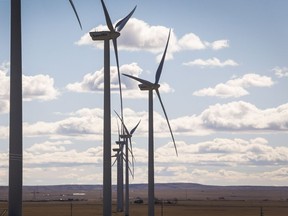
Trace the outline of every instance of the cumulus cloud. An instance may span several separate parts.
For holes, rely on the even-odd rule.
[[[287,152],[288,152],[288,148],[284,146],[280,146],[274,147],[270,146],[268,140],[261,137],[256,137],[256,138],[248,140],[236,138],[234,139],[220,138],[216,138],[212,140],[201,142],[194,144],[188,144],[184,142],[180,142],[177,148],[178,148],[179,155],[183,156],[180,158],[174,157],[175,153],[173,144],[168,142],[168,144],[156,149],[156,161],[161,162],[171,162],[177,161],[183,163],[211,164],[214,165],[218,164],[221,165],[235,166],[236,164],[241,165],[248,165],[265,164],[276,165],[283,164],[287,163],[288,159]]]
[[[163,50],[167,41],[169,30],[169,28],[162,26],[151,26],[145,22],[141,20],[132,17],[121,32],[121,37],[117,38],[118,44],[118,50],[124,50],[133,51],[144,50],[155,53],[163,52]],[[98,48],[103,48],[102,42],[93,42],[89,34],[90,30],[82,36],[79,41],[76,42],[77,45],[92,45]],[[90,31],[101,31],[106,29],[106,26],[100,25]],[[171,42],[175,40],[172,32],[171,38]],[[174,49],[176,48],[172,48],[174,43],[168,47]]]
[[[27,76],[23,75],[22,81],[23,95],[23,99],[26,101],[38,100],[43,101],[53,100],[57,98],[60,94],[58,90],[54,86],[54,79],[47,75],[40,74],[33,76]],[[0,67],[0,105],[1,103],[0,113],[8,113],[9,103],[10,86],[9,67],[9,63],[3,63]]]
[[[9,104],[8,100],[0,100],[0,114],[8,113],[9,111]]]
[[[141,20],[132,17],[121,32],[121,36],[118,40],[118,49],[121,50],[136,51],[143,50],[157,54],[158,54],[157,59],[159,60],[162,55],[168,36],[169,28],[162,26],[152,26],[145,22]],[[229,47],[228,40],[225,39],[208,42],[200,39],[200,37],[193,33],[188,33],[183,36],[178,40],[174,32],[172,30],[171,34],[166,59],[170,59],[173,58],[173,53],[178,52],[182,50],[199,50],[206,49],[210,48],[214,50],[217,50]],[[103,43],[96,42],[92,41],[91,37],[89,36],[89,32],[87,32],[75,43],[78,45],[90,45],[94,46],[98,48],[103,48]],[[107,28],[102,25],[100,25],[90,31],[101,31]]]
[[[96,109],[90,109],[84,108],[72,113],[70,113],[68,117],[64,119],[58,121],[52,122],[47,122],[39,121],[35,123],[24,123],[24,135],[29,137],[30,136],[49,136],[53,138],[63,138],[68,137],[76,139],[87,139],[89,140],[102,139],[102,124],[98,124],[103,121],[103,110],[95,108]]]
[[[253,74],[245,74],[244,76],[230,80],[225,83],[221,83],[212,88],[211,87],[198,90],[198,91],[193,92],[193,95],[198,96],[213,96],[223,98],[228,98],[233,97],[235,98],[244,96],[249,94],[249,92],[245,89],[252,87],[269,87],[273,85],[274,81],[269,77],[256,74],[252,73]]]
[[[35,99],[45,101],[52,100],[56,99],[59,95],[60,94],[58,90],[54,87],[54,79],[49,76],[50,75],[46,75],[38,74],[40,75],[30,76],[23,76],[23,84],[22,82],[23,88],[23,94],[24,100],[30,101]]]
[[[233,60],[229,59],[222,62],[217,58],[214,58],[205,60],[201,59],[196,59],[192,61],[184,63],[183,64],[183,65],[190,66],[199,66],[203,68],[206,67],[219,67],[234,66],[238,66],[238,63]]]
[[[229,43],[228,40],[218,40],[213,42],[209,44],[208,44],[213,50],[217,50],[225,48],[228,48],[229,47]]]
[[[84,76],[81,82],[70,83],[66,87],[69,91],[80,92],[103,92],[104,84],[104,76],[103,71],[104,73],[103,67],[101,70],[93,73],[89,73]],[[121,85],[123,92],[123,98],[133,98],[138,99],[147,97],[147,92],[140,91],[138,86],[138,82],[130,78],[121,75]],[[140,76],[143,70],[137,63],[132,63],[130,64],[125,64],[120,67],[121,74],[123,73],[138,77]],[[111,91],[115,93],[119,93],[119,86],[117,68],[115,67],[111,67]],[[161,83],[161,87],[160,89],[161,93],[166,93],[173,92],[173,89],[166,83]]]
[[[242,101],[237,101],[224,104],[219,104],[219,103],[210,106],[197,116],[196,115],[183,117],[171,120],[171,124],[173,129],[177,132],[183,134],[192,135],[205,135],[213,133],[217,131],[232,131],[237,132],[249,131],[250,133],[267,132],[275,131],[279,132],[283,131],[284,132],[288,130],[288,104],[284,104],[274,108],[269,108],[261,110],[254,105],[250,103]]]
[[[68,149],[66,150],[64,146],[60,146],[54,145],[54,151],[46,149],[40,148],[42,152],[41,154],[38,153],[39,149],[35,152],[36,149],[28,149],[28,151],[24,151],[24,161],[27,167],[44,166],[75,166],[85,164],[89,164],[102,163],[103,152],[103,148],[100,146],[93,148],[89,148],[81,151],[74,149]]]
[[[103,68],[99,71],[97,71],[93,73],[89,73],[84,76],[81,82],[77,82],[69,84],[65,87],[70,91],[79,92],[99,92],[97,91],[103,92],[104,84],[104,68]],[[121,73],[126,73],[135,75],[139,75],[142,71],[142,70],[138,65],[137,63],[133,63],[129,64],[121,65],[120,69]],[[118,93],[119,87],[119,83],[118,76],[117,67],[111,67],[110,70],[110,83],[111,90]],[[122,84],[122,88],[126,89],[127,87],[136,86],[136,83],[128,80],[126,80],[126,82]],[[123,76],[121,74],[121,81]]]
[[[272,69],[272,73],[273,71],[275,75],[280,78],[284,77],[288,77],[288,68],[286,67],[281,67],[283,68],[279,67],[275,67]]]
[[[235,132],[243,133],[245,131],[252,133],[269,133],[276,130],[279,133],[288,131],[288,104],[284,104],[274,108],[260,109],[250,103],[242,101],[238,101],[225,104],[219,104],[211,105],[198,115],[186,116],[174,119],[170,119],[170,123],[175,136],[181,135],[188,136],[194,135],[201,136],[212,134],[218,131]],[[69,116],[58,121],[50,122],[39,121],[34,123],[24,123],[24,134],[26,137],[37,136],[47,136],[54,139],[67,139],[67,137],[79,140],[102,140],[102,135],[103,125],[99,122],[103,121],[103,109],[92,109],[84,108],[69,114]],[[147,111],[136,112],[128,108],[124,109],[126,123],[128,128],[133,128],[141,118],[141,123],[137,129],[137,137],[142,137],[147,135],[148,117]],[[166,120],[162,112],[154,111],[154,137],[166,137],[170,138],[170,135]],[[115,118],[112,118],[112,134],[117,135],[117,119],[115,114]],[[2,138],[7,137],[7,127],[1,127],[0,131]],[[167,111],[169,115],[169,110],[165,110]]]
[[[42,143],[36,143],[31,146],[32,147],[26,148],[26,151],[32,153],[32,152],[35,154],[41,154],[49,152],[62,152],[66,151],[66,147],[65,149],[64,145],[71,144],[72,142],[68,140],[63,140],[58,141],[46,141]]]
[[[275,108],[271,108],[262,110],[258,108],[254,105],[247,102],[241,101],[236,102],[232,102],[227,104],[216,104],[211,106],[205,110],[201,113],[200,117],[205,126],[205,127],[216,130],[255,130],[253,131],[262,130],[270,130],[287,131],[288,127],[288,114],[287,110],[288,108],[288,104],[284,104],[279,106]]]
[[[195,50],[199,50],[207,48],[205,42],[202,41],[199,36],[198,36],[193,33],[189,33],[185,35],[180,39],[179,39],[178,43],[181,48],[185,50],[186,49]]]

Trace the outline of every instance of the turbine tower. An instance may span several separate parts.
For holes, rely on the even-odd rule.
[[[123,149],[124,141],[119,141],[121,140],[115,142],[119,145],[119,148],[113,148],[113,151],[117,153],[111,157],[116,157],[115,161],[113,162],[112,167],[116,162],[117,164],[117,212],[123,212]]]
[[[104,12],[106,21],[109,31],[94,32],[90,32],[91,40],[100,41],[104,41],[104,121],[103,126],[104,130],[103,135],[103,193],[103,216],[111,216],[112,212],[112,197],[111,164],[111,114],[110,91],[110,40],[114,41],[113,42],[116,58],[118,74],[119,74],[119,65],[117,43],[117,39],[120,35],[120,32],[126,24],[134,12],[136,7],[124,18],[122,19],[113,27],[108,11],[103,0],[101,2]],[[121,83],[119,87],[121,90]],[[121,91],[120,89],[120,94],[122,94]]]
[[[8,208],[9,216],[22,216],[22,197],[23,175],[23,136],[22,123],[23,125],[22,116],[22,50],[21,39],[22,41],[21,32],[21,0],[11,0],[11,22],[10,67],[10,105],[9,146],[9,187]],[[77,18],[81,28],[82,26],[74,5],[72,1],[73,0],[69,0],[72,7]]]
[[[117,112],[115,112],[118,117],[121,121],[124,128],[125,133],[122,135],[119,136],[124,139],[125,147],[125,165],[126,163],[125,172],[125,216],[129,216],[129,169],[130,171],[129,164],[129,150],[131,153],[132,159],[132,163],[133,169],[132,176],[134,176],[134,158],[131,139],[133,134],[137,128],[141,121],[140,119],[139,121],[133,129],[129,132],[125,124],[124,123],[123,119],[119,116]],[[130,145],[130,150],[129,147],[129,143]]]
[[[141,83],[139,86],[140,90],[144,91],[148,91],[148,97],[149,103],[148,101],[149,117],[149,126],[148,131],[149,129],[148,154],[148,215],[150,216],[154,216],[155,211],[154,208],[154,201],[155,197],[154,182],[154,140],[153,117],[153,91],[155,90],[159,100],[165,116],[169,129],[174,145],[174,146],[176,153],[177,157],[178,155],[174,137],[172,131],[168,118],[167,114],[164,107],[159,91],[159,87],[160,87],[159,81],[162,71],[163,66],[168,45],[170,36],[171,29],[169,32],[168,38],[164,52],[161,60],[155,75],[155,81],[156,82],[152,83],[146,80],[126,74],[122,74],[133,79]]]
[[[112,167],[117,161],[117,212],[123,212],[123,202],[124,198],[123,193],[123,155],[123,150],[125,143],[122,139],[121,141],[119,126],[118,127],[118,132],[119,138],[117,142],[116,140],[116,144],[120,147],[116,148],[114,148],[113,151],[117,153],[111,157],[116,157],[115,161],[113,162]]]

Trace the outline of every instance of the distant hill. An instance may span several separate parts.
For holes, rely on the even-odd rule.
[[[155,185],[155,197],[162,199],[196,200],[271,200],[281,200],[288,201],[288,187],[262,186],[220,186],[204,185],[193,183],[159,183]],[[53,185],[49,186],[23,186],[23,199],[26,200],[71,200],[93,200],[102,199],[102,185]],[[132,184],[130,187],[130,198],[138,197],[147,198],[148,184]],[[7,200],[8,190],[8,186],[0,186],[0,200],[4,201]],[[117,187],[113,184],[112,192],[113,198],[116,199],[116,193]]]

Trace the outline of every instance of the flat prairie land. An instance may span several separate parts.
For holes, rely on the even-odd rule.
[[[155,198],[158,202],[155,206],[155,216],[255,216],[288,216],[288,187],[260,186],[211,186],[188,183],[172,183],[168,184],[155,184]],[[102,194],[102,186],[92,185],[60,185],[56,186],[25,186],[23,192],[23,216],[102,216]],[[147,195],[147,184],[136,184],[130,186],[130,216],[148,216]],[[0,186],[0,216],[1,216],[3,211],[7,210],[8,190],[8,186]],[[117,191],[115,186],[112,192],[113,205],[112,210],[112,216],[125,216],[124,212],[116,212]],[[139,198],[143,200],[144,204],[136,204],[133,202]],[[2,215],[8,216],[7,213]]]
[[[287,201],[220,201],[180,201],[176,204],[159,204],[155,205],[155,215],[175,216],[260,216],[262,207],[263,216],[288,216],[288,205]],[[102,205],[92,202],[86,201],[68,202],[23,202],[23,216],[84,216],[98,216],[102,215]],[[130,204],[130,216],[144,216],[148,215],[148,206],[145,204]],[[124,212],[116,212],[116,205],[113,205],[112,210],[112,215],[124,215]],[[3,209],[7,209],[7,203],[0,203],[0,215]]]

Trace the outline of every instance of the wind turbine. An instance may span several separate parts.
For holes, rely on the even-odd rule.
[[[120,146],[117,148],[113,148],[113,151],[117,153],[111,157],[117,157],[112,165],[113,166],[116,162],[117,164],[117,212],[123,212],[123,174],[123,153],[124,141],[121,141],[119,140],[115,142]]]
[[[123,118],[120,117],[117,112],[115,112],[118,117],[121,121],[124,128],[125,134],[119,136],[124,139],[124,142],[126,146],[125,151],[125,160],[126,164],[125,171],[125,216],[128,216],[129,214],[129,169],[129,145],[127,144],[130,144],[130,151],[132,156],[132,160],[133,168],[134,170],[134,162],[133,164],[134,157],[132,147],[132,143],[131,139],[133,134],[137,128],[141,121],[140,119],[139,121],[133,129],[129,132],[125,124],[124,123]]]
[[[120,147],[116,148],[114,148],[113,151],[117,153],[111,157],[116,157],[115,161],[113,162],[112,167],[117,161],[117,212],[123,212],[123,198],[124,200],[123,191],[123,150],[125,143],[122,139],[121,141],[119,126],[117,120],[118,132],[118,136],[119,138],[117,142],[116,140],[116,144]]]
[[[169,129],[174,145],[177,157],[178,155],[174,137],[172,131],[168,118],[167,114],[165,109],[159,92],[159,88],[160,86],[159,81],[162,71],[163,66],[168,45],[170,37],[170,35],[171,29],[169,32],[168,38],[164,52],[156,73],[155,77],[155,81],[156,82],[152,83],[146,80],[126,74],[122,74],[137,81],[141,83],[139,86],[140,90],[144,91],[148,91],[148,96],[149,104],[148,102],[149,114],[149,126],[148,131],[149,129],[148,154],[148,209],[148,215],[150,216],[154,216],[154,198],[155,200],[154,193],[154,140],[153,117],[153,91],[155,90],[159,100],[165,116]]]
[[[94,32],[90,32],[91,39],[97,41],[99,40],[104,41],[104,121],[104,125],[103,140],[104,144],[103,151],[103,204],[103,216],[111,216],[112,212],[111,208],[112,204],[111,167],[111,115],[110,92],[110,40],[114,41],[113,42],[116,58],[118,74],[118,77],[120,77],[118,56],[117,39],[120,35],[120,32],[126,24],[134,12],[136,7],[124,18],[122,19],[113,27],[108,11],[103,0],[101,0],[102,5],[104,12],[106,21],[109,31]],[[121,111],[122,109],[122,93],[120,80],[119,78],[119,82],[121,105]]]
[[[22,216],[22,196],[23,174],[23,150],[22,111],[22,50],[21,39],[22,41],[21,32],[21,0],[11,0],[11,22],[10,67],[10,114],[9,139],[9,195],[8,208],[9,216]],[[74,5],[72,1],[73,0],[69,0],[72,7],[77,18],[81,28],[82,26]]]

